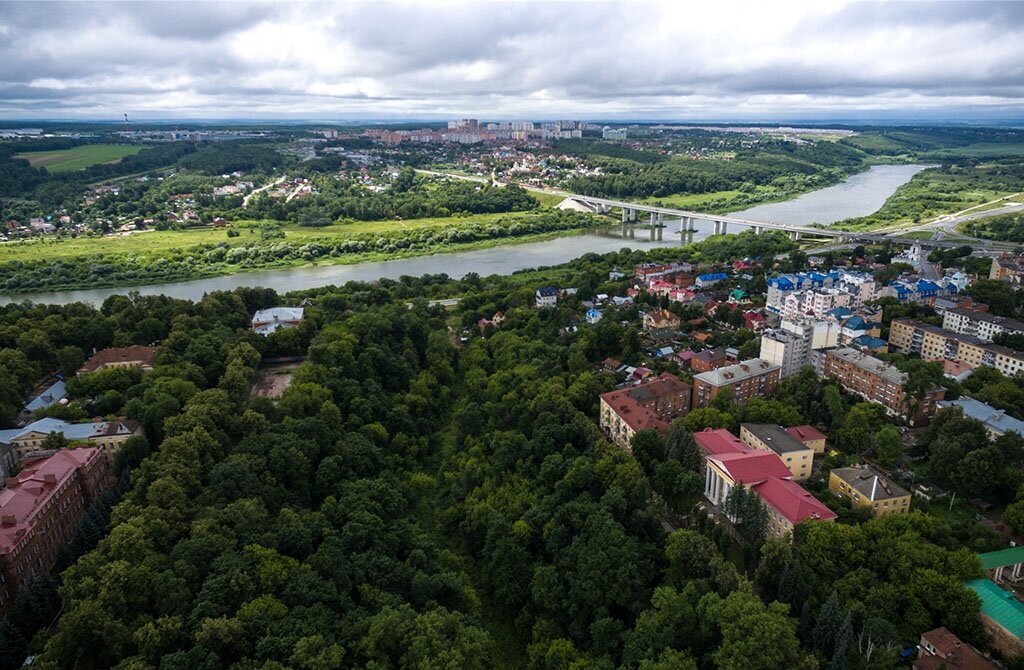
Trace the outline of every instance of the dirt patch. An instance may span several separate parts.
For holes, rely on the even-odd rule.
[[[262,397],[274,400],[280,397],[291,382],[295,370],[301,363],[292,363],[279,365],[269,366],[260,370],[257,374],[251,393],[252,397]]]

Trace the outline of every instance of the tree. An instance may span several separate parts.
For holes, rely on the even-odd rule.
[[[686,470],[694,472],[699,472],[703,466],[703,459],[700,449],[695,440],[691,431],[687,429],[685,422],[681,419],[676,419],[672,424],[666,440],[666,446],[667,458],[676,461]]]
[[[720,643],[716,645],[712,657],[719,670],[774,670],[778,668],[808,668],[806,657],[800,652],[796,634],[796,621],[788,617],[788,607],[777,602],[766,607],[754,594],[744,591],[735,591],[724,598],[712,592],[701,599],[698,611],[702,625],[716,630],[720,638]]]
[[[885,467],[890,468],[896,465],[900,460],[902,456],[902,441],[898,430],[894,426],[887,425],[878,430],[874,437],[875,454],[879,463]]]
[[[664,463],[666,456],[666,450],[665,441],[656,430],[642,430],[636,432],[631,439],[631,452],[648,476],[652,476],[657,465]]]

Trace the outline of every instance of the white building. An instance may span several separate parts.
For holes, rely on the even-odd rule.
[[[970,335],[986,342],[991,342],[995,335],[1003,333],[1018,334],[1024,334],[1024,322],[983,312],[979,312],[961,308],[947,309],[943,314],[943,329],[951,332]]]
[[[536,294],[536,305],[540,308],[551,308],[557,306],[558,293],[558,289],[552,286],[546,286],[537,289]]]

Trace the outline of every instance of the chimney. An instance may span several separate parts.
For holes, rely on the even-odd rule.
[[[57,480],[55,473],[45,473],[43,477],[45,483],[52,484],[56,484]]]

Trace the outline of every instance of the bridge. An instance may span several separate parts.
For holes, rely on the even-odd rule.
[[[751,228],[758,236],[766,230],[778,230],[787,232],[792,240],[796,241],[805,236],[812,237],[831,238],[840,243],[875,243],[886,242],[908,245],[917,244],[926,249],[945,248],[954,248],[965,243],[940,240],[925,240],[878,233],[849,231],[837,229],[758,221],[732,216],[706,213],[576,194],[566,194],[566,199],[558,207],[565,209],[575,209],[603,215],[611,214],[614,209],[620,210],[623,226],[641,223],[641,213],[646,214],[652,229],[652,237],[661,238],[661,231],[672,223],[669,219],[675,218],[681,235],[696,230],[696,220],[710,221],[715,234],[728,234],[729,226]]]

